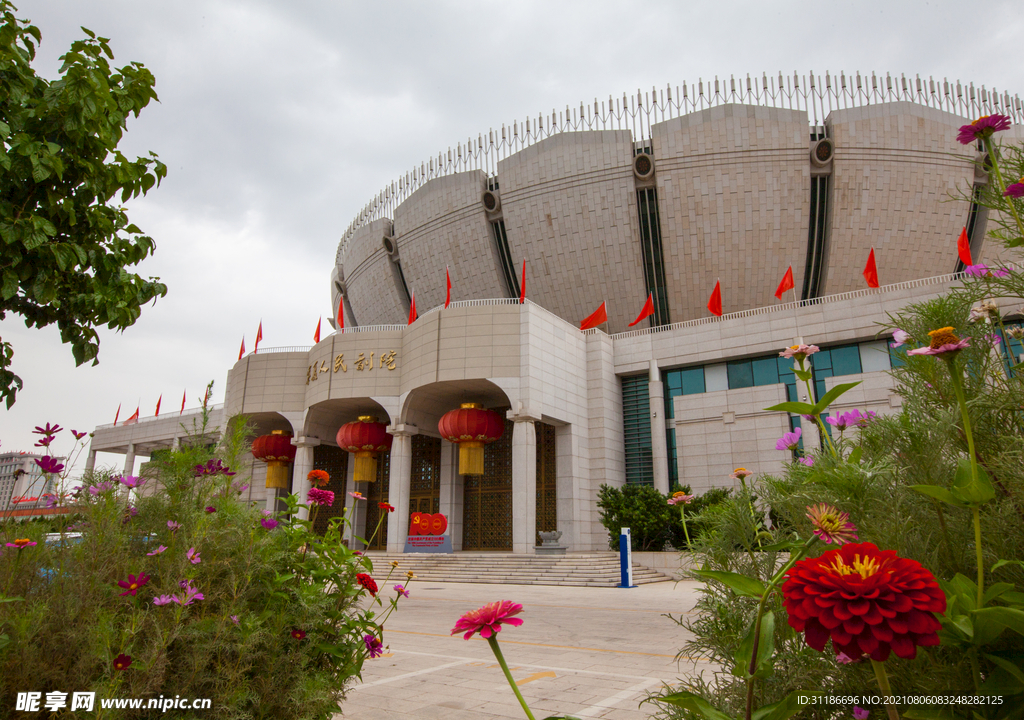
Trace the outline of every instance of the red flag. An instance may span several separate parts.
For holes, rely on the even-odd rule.
[[[630,327],[634,326],[646,318],[654,314],[653,296],[653,292],[649,294],[649,295],[639,315],[635,321],[629,324]]]
[[[115,417],[114,424],[116,427],[119,417],[120,410],[121,408],[121,404],[119,404]]]
[[[155,413],[154,415],[155,417],[159,415],[159,412],[162,400],[162,394],[161,394],[156,405]]]
[[[132,416],[127,419],[123,425],[133,424],[138,422],[139,414],[139,409],[137,406],[137,409]]]
[[[340,332],[344,333],[344,298],[339,295],[339,305],[336,318],[337,318],[337,325]]]
[[[239,353],[238,360],[241,360],[245,353],[245,352],[244,335],[242,340]]]
[[[602,302],[598,309],[584,320],[582,322],[579,329],[584,330],[594,328],[607,321],[606,303]]]
[[[314,336],[314,343],[316,344],[320,342],[321,324],[323,318],[318,318],[318,322]]]
[[[209,399],[210,393],[210,389],[211,388],[207,387],[204,397],[203,404],[204,409],[207,405]]]
[[[260,322],[255,342],[254,353],[258,353],[258,347],[259,343],[262,339],[262,320]]]
[[[957,247],[960,260],[965,266],[969,266],[973,265],[973,262],[971,253],[969,240],[967,234],[966,227],[964,227],[958,239]]]
[[[792,266],[789,266],[780,283],[775,293],[775,297],[780,300],[782,299],[782,295],[787,291],[793,289],[795,286],[793,277]]]
[[[449,307],[451,299],[451,291],[452,285],[450,280],[450,276],[448,266],[446,266],[446,298],[444,307],[447,308]]]
[[[526,291],[525,286],[526,261],[524,258],[523,262],[522,273],[521,288],[520,297],[519,299],[521,304],[525,303]]]
[[[407,325],[411,325],[418,317],[415,301],[415,294],[414,291],[411,298],[410,311]]]
[[[711,313],[717,316],[722,316],[723,312],[721,293],[720,286],[720,281],[716,281],[715,287],[710,297],[707,307]]]
[[[183,391],[183,395],[182,399],[181,408],[179,412],[179,416],[180,415],[182,414],[185,407],[186,399],[186,391]]]
[[[870,288],[879,288],[879,283],[878,274],[873,246],[869,253],[867,263],[863,272],[863,275],[867,283]]]

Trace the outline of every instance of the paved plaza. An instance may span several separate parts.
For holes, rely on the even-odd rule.
[[[385,627],[386,655],[364,664],[363,681],[352,686],[338,719],[353,720],[488,720],[492,718],[526,718],[485,641],[476,635],[469,641],[449,633],[461,614],[493,601],[508,599],[524,605],[521,627],[506,626],[498,638],[513,676],[537,720],[555,714],[571,714],[581,718],[636,720],[647,717],[655,708],[651,703],[638,708],[638,703],[652,691],[709,666],[675,656],[690,635],[664,615],[691,612],[697,598],[698,582],[656,583],[631,589],[412,582],[409,599],[404,599]],[[380,590],[385,597],[392,593],[390,584]]]

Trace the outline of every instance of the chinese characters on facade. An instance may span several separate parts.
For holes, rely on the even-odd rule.
[[[353,353],[348,353],[350,357],[347,361],[344,353],[340,353],[335,356],[333,363],[333,372],[348,372],[350,365],[353,371],[371,371],[375,369],[392,371],[397,368],[397,351],[390,350],[378,354],[375,350],[368,353],[360,352],[357,357],[352,357]],[[307,369],[306,385],[315,380],[320,376],[331,372],[332,368],[325,359],[319,362],[311,364]]]

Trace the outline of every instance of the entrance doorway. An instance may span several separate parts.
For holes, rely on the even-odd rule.
[[[441,439],[424,435],[419,434],[412,436],[412,461],[410,487],[410,515],[415,512],[428,513],[439,513],[440,506]]]
[[[514,423],[506,418],[502,437],[497,441],[485,447],[484,464],[484,476],[464,476],[463,515],[463,551],[501,551],[510,552],[512,548],[512,436]],[[504,416],[506,408],[498,411]]]
[[[536,422],[536,532],[557,530],[556,454],[556,438],[554,426],[541,422]],[[541,541],[538,534],[535,542],[539,545]]]
[[[390,470],[390,453],[382,453],[377,456],[377,473],[375,482],[367,483],[365,494],[367,498],[366,519],[365,528],[362,535],[365,540],[371,541],[368,545],[368,550],[386,550],[388,524],[386,516],[382,519],[382,515],[387,516],[387,511],[379,509],[379,503],[388,502]],[[374,536],[374,531],[380,522],[380,526]]]
[[[326,507],[320,507],[316,512],[313,529],[315,533],[323,535],[327,530],[329,522],[332,518],[343,515],[344,511],[347,480],[348,452],[340,448],[326,445],[320,445],[313,448],[313,468],[327,472],[331,479],[324,489],[334,492],[335,498],[333,505]],[[300,498],[300,502],[306,503],[306,498]]]

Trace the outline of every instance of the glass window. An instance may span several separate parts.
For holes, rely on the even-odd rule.
[[[831,348],[831,355],[832,371],[834,376],[854,374],[860,374],[862,370],[859,345],[847,345],[842,347]]]
[[[751,361],[740,361],[738,362],[729,362],[727,366],[729,389],[736,389],[750,387],[754,385]]]
[[[751,362],[752,367],[753,383],[756,386],[771,385],[780,383],[778,368],[778,364],[774,358],[766,358],[756,359]]]

